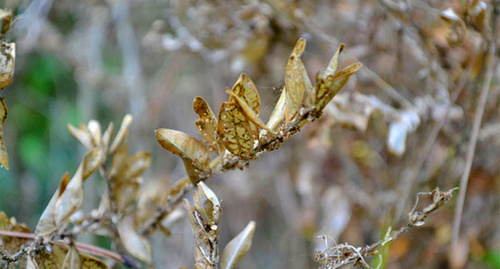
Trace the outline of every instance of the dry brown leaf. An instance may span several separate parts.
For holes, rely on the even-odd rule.
[[[301,38],[297,42],[293,50],[286,67],[285,68],[285,77],[286,99],[285,103],[286,119],[288,123],[296,116],[302,106],[309,107],[314,104],[314,89],[308,75],[303,63],[300,57],[304,50],[306,45],[305,39]]]
[[[149,166],[151,162],[151,157],[150,153],[143,151],[144,152],[139,152],[126,158],[125,164],[126,163],[119,175],[120,178],[123,178],[124,181],[128,181],[130,179],[140,176]]]
[[[108,127],[104,133],[102,137],[102,147],[103,157],[102,161],[104,162],[107,161],[107,156],[110,144],[111,144],[111,139],[113,135],[114,130],[114,126],[113,123],[109,123]]]
[[[0,32],[0,37],[2,37],[10,30],[10,26],[12,19],[12,13],[13,12],[1,9],[0,10],[0,19],[1,23]]]
[[[114,140],[110,147],[109,152],[110,154],[114,154],[119,148],[123,143],[126,143],[126,138],[127,138],[130,125],[133,119],[131,115],[127,114],[123,119],[119,130],[116,135]]]
[[[255,142],[258,138],[258,130],[256,126],[245,117],[240,107],[233,102],[222,102],[220,110],[217,131],[220,142],[224,144],[227,150],[233,154],[243,159],[250,159],[253,154],[253,150]]]
[[[89,122],[87,128],[91,135],[93,147],[97,147],[101,145],[101,136],[102,134],[101,129],[101,125],[96,120],[92,120],[90,121]]]
[[[88,152],[85,156],[82,162],[82,180],[85,181],[99,166],[101,162],[102,156],[102,154],[98,148],[94,148],[94,149]]]
[[[0,49],[0,90],[4,88],[12,83],[13,79],[15,60],[15,54],[16,48],[15,43],[11,43],[1,42]]]
[[[244,100],[231,91],[227,91],[227,92],[239,107],[239,109],[245,116],[248,120],[257,126],[263,129],[264,129],[270,133],[274,133],[275,132],[268,128],[255,112]]]
[[[71,179],[69,174],[65,173],[62,178],[58,190],[54,194],[45,209],[40,218],[35,230],[35,235],[44,237],[48,237],[51,233],[58,229],[55,221],[56,211],[56,204],[59,198],[64,192],[67,186]]]
[[[7,112],[7,107],[4,101],[4,98],[0,96],[0,164],[8,170],[9,168],[9,163],[7,150],[5,146],[3,134],[3,125],[7,117],[8,111]]]
[[[126,250],[135,257],[151,265],[152,260],[151,253],[151,247],[149,243],[146,239],[142,237],[131,227],[127,224],[121,221],[116,226],[122,243]]]
[[[194,194],[194,202],[195,208],[199,211],[205,222],[209,225],[212,230],[217,230],[219,221],[222,216],[222,210],[221,205],[219,200],[215,194],[204,182],[197,183],[198,189]]]
[[[249,77],[242,73],[230,91],[235,94],[230,96],[229,102],[235,101],[234,96],[240,97],[253,111],[257,117],[260,116],[261,105],[260,104],[260,98],[257,90],[253,82]]]
[[[255,222],[251,221],[245,228],[242,232],[241,232],[233,239],[227,244],[222,253],[221,262],[220,267],[223,269],[227,269],[234,268],[240,260],[241,260],[251,247],[253,235],[255,230]]]
[[[210,153],[204,144],[197,139],[182,132],[169,129],[159,129],[155,131],[157,140],[163,148],[179,156],[183,159],[188,175],[193,183],[197,183],[201,178],[205,178],[210,171],[209,165],[210,159]]]
[[[199,119],[195,121],[196,126],[204,141],[208,146],[211,151],[215,152],[220,156],[225,148],[219,148],[222,146],[217,142],[216,133],[217,120],[213,112],[203,97],[198,96],[194,98],[193,106],[195,113],[199,115]]]
[[[316,107],[320,112],[332,99],[344,86],[348,81],[350,77],[354,74],[362,67],[362,63],[355,63],[339,71],[333,75],[328,76],[324,79],[318,76],[316,83]]]
[[[5,213],[0,211],[0,230],[9,231],[28,233],[30,232],[29,228],[22,224],[17,223],[14,218],[10,219],[8,217]],[[11,254],[14,254],[18,252],[22,245],[28,242],[28,239],[14,237],[8,236],[0,236],[0,245]]]

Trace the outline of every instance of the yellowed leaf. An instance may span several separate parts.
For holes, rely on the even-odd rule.
[[[135,257],[149,264],[152,262],[151,257],[151,247],[149,243],[146,239],[142,237],[133,229],[127,224],[121,221],[116,226],[122,243],[126,250]]]
[[[109,123],[108,127],[104,133],[102,137],[102,147],[103,157],[103,161],[105,161],[107,160],[107,154],[111,143],[111,139],[113,135],[114,130],[114,126],[113,123]],[[105,156],[106,158],[104,158]]]
[[[151,157],[150,153],[143,151],[144,152],[139,152],[134,154],[134,155],[129,156],[126,161],[126,167],[122,170],[120,174],[123,174],[123,178],[126,180],[140,176],[149,166],[151,162]]]
[[[260,116],[260,112],[261,108],[260,103],[260,98],[257,90],[253,82],[249,77],[242,73],[233,87],[230,91],[235,94],[230,96],[229,102],[235,102],[235,96],[240,97],[253,111],[257,117]]]
[[[7,107],[4,101],[4,98],[0,96],[0,164],[8,170],[9,168],[9,162],[7,150],[5,146],[3,134],[3,125],[7,117],[8,111],[7,112]]]
[[[248,120],[257,126],[268,131],[269,133],[273,133],[275,132],[270,129],[269,129],[250,106],[241,98],[231,91],[227,91],[227,92],[235,102],[239,108],[239,109],[245,116]]]
[[[223,102],[220,109],[217,130],[218,135],[220,142],[224,144],[227,150],[243,159],[247,159],[251,158],[253,154],[252,149],[254,148],[255,142],[258,138],[258,130],[256,126],[245,117],[240,107],[233,102]]]
[[[126,139],[128,135],[130,125],[133,119],[131,115],[127,114],[123,119],[119,130],[116,135],[110,148],[109,151],[110,154],[114,154],[122,144],[126,142]]]
[[[285,112],[286,121],[289,122],[296,116],[302,106],[309,107],[314,104],[314,89],[308,75],[303,63],[300,58],[305,48],[306,44],[305,39],[301,38],[297,42],[293,50],[286,67],[285,68],[285,85],[286,91]]]
[[[344,50],[345,46],[344,44],[340,44],[337,50],[331,60],[325,72],[321,74],[321,77],[324,78],[329,77],[327,76],[333,75],[335,74],[338,68],[339,57],[343,50]]]
[[[102,155],[101,151],[97,148],[94,148],[94,149],[88,152],[85,156],[82,162],[82,180],[84,181],[98,168],[101,163]]]
[[[329,75],[324,79],[318,76],[316,83],[316,105],[317,109],[322,110],[332,99],[344,86],[348,81],[350,77],[354,74],[362,67],[362,63],[355,63],[339,71],[333,75]]]
[[[18,252],[23,244],[27,243],[29,239],[7,236],[0,236],[0,246],[5,250],[11,254],[14,254]],[[31,231],[23,224],[18,224],[14,218],[9,219],[5,213],[0,211],[0,230],[18,232],[28,233]]]
[[[195,113],[199,115],[199,119],[195,121],[196,126],[204,141],[208,146],[211,151],[215,152],[220,155],[225,148],[220,148],[221,145],[217,143],[216,132],[217,120],[213,112],[203,97],[198,96],[194,98],[193,106]]]
[[[197,183],[202,178],[206,177],[210,170],[209,166],[210,158],[210,153],[204,144],[197,139],[182,132],[169,129],[159,129],[155,131],[157,140],[163,148],[179,156],[183,159],[188,175],[193,183]]]

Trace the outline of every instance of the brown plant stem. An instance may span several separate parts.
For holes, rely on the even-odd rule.
[[[120,263],[124,264],[125,260],[120,255],[116,253],[96,246],[83,243],[79,242],[75,242],[75,245],[78,251],[89,254],[98,256],[112,259]],[[0,230],[0,236],[4,236],[11,237],[21,238],[33,240],[36,236],[32,233],[28,233],[9,231]],[[53,242],[58,245],[68,246],[68,243],[62,240],[57,240]]]
[[[486,61],[488,61],[485,78],[482,87],[478,104],[476,108],[474,120],[469,143],[466,154],[466,161],[464,171],[460,179],[460,191],[455,212],[453,227],[452,245],[455,246],[458,240],[464,205],[468,181],[474,156],[475,149],[477,142],[482,119],[484,112],[495,68],[496,61],[495,60],[495,52],[496,54],[495,45],[491,42],[489,42],[489,47],[488,54],[486,57]]]

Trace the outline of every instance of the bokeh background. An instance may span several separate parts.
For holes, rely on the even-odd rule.
[[[74,173],[85,150],[67,132],[67,123],[75,125],[97,119],[104,127],[111,121],[118,125],[125,114],[133,114],[129,145],[132,152],[144,150],[152,153],[153,161],[144,178],[144,189],[160,186],[167,187],[185,174],[182,162],[156,144],[153,131],[160,127],[175,129],[197,136],[192,101],[196,95],[204,96],[217,114],[219,104],[228,98],[225,89],[232,86],[242,71],[251,76],[260,91],[264,120],[269,116],[284,84],[284,67],[297,38],[304,37],[308,42],[303,59],[311,77],[324,68],[340,42],[346,44],[341,66],[360,60],[364,66],[326,110],[320,120],[310,124],[276,151],[268,153],[241,171],[234,171],[209,179],[208,184],[222,200],[224,213],[220,242],[222,247],[252,219],[258,223],[250,252],[242,261],[239,268],[315,268],[314,251],[325,247],[317,235],[327,235],[330,243],[343,242],[358,246],[374,243],[383,237],[388,227],[397,228],[404,225],[417,193],[429,191],[436,187],[446,190],[457,186],[465,165],[465,157],[480,93],[487,72],[494,72],[479,134],[467,191],[460,236],[457,247],[450,246],[456,198],[430,217],[425,225],[402,236],[382,252],[386,268],[500,268],[500,169],[500,74],[497,53],[492,71],[485,60],[487,39],[499,46],[493,8],[499,1],[340,0],[336,1],[191,1],[8,0],[0,2],[2,7],[12,9],[17,18],[6,38],[17,43],[16,71],[13,84],[2,92],[10,112],[4,128],[5,138],[10,157],[10,171],[0,170],[0,210],[33,228],[65,172]],[[192,233],[185,218],[174,224],[171,237],[160,235],[151,238],[157,268],[176,268],[193,263]],[[85,211],[95,207],[104,189],[102,179],[95,176],[85,184]],[[109,239],[87,237],[81,239],[109,248]],[[378,260],[369,261],[376,267]]]

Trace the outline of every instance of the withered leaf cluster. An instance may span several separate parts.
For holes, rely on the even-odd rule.
[[[13,79],[15,60],[15,52],[16,50],[15,43],[8,43],[0,40],[0,91],[12,83]],[[7,107],[5,103],[4,98],[0,95],[0,164],[8,170],[9,168],[9,163],[7,149],[6,150],[3,134],[3,126],[8,114]],[[9,31],[12,18],[12,14],[11,12],[0,9],[0,21],[1,25],[0,32],[0,39]]]
[[[194,194],[194,206],[186,199],[184,199],[184,206],[188,212],[188,216],[195,240],[195,263],[194,268],[218,268],[219,262],[219,251],[218,244],[219,222],[222,217],[222,210],[220,201],[212,190],[202,181],[197,184],[198,189]],[[250,249],[253,235],[255,230],[255,222],[251,221],[244,230],[227,244],[222,253],[222,258],[220,261],[220,268],[234,268],[236,265]]]
[[[238,167],[267,151],[279,148],[282,142],[299,130],[307,121],[311,121],[320,116],[323,109],[347,82],[350,77],[363,66],[358,62],[338,71],[338,59],[345,45],[340,46],[332,58],[326,70],[318,73],[313,84],[309,78],[301,57],[306,45],[305,39],[299,39],[292,52],[285,69],[285,84],[280,97],[267,123],[260,118],[261,104],[259,94],[253,81],[242,73],[232,88],[226,91],[229,95],[229,100],[221,104],[218,117],[216,116],[205,100],[201,97],[196,97],[193,104],[194,110],[200,117],[195,123],[202,137],[205,144],[197,139],[182,132],[168,129],[157,129],[156,138],[163,148],[179,156],[183,159],[190,181],[195,184],[222,170]],[[210,150],[219,156],[214,159],[210,160]]]

